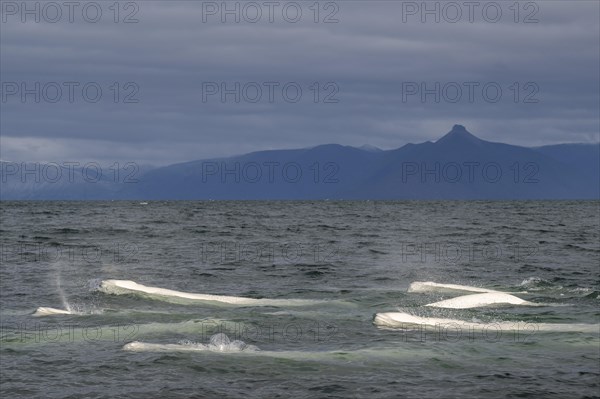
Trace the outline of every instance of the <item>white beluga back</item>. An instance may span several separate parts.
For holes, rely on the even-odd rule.
[[[122,349],[126,351],[139,352],[167,352],[172,351],[195,352],[228,352],[232,353],[237,352],[255,352],[261,350],[253,345],[249,345],[242,341],[238,340],[231,341],[227,335],[223,333],[218,333],[211,336],[208,344],[197,343],[189,341],[181,341],[176,344],[155,344],[136,341],[126,344]]]
[[[518,305],[539,306],[539,305],[524,300],[515,296],[509,294],[496,292],[483,293],[466,295],[424,305],[430,307],[460,309],[465,309],[489,306],[494,305]]]
[[[403,329],[427,327],[440,329],[441,328],[457,329],[461,331],[476,330],[485,331],[492,328],[498,331],[531,331],[536,332],[540,331],[557,332],[576,332],[600,334],[600,324],[580,324],[576,323],[572,324],[554,323],[536,323],[520,321],[497,321],[489,323],[468,321],[457,319],[429,317],[422,317],[403,312],[376,313],[373,323],[377,326],[382,328]]]
[[[48,316],[59,315],[69,315],[73,314],[73,312],[69,310],[60,309],[48,307],[38,307],[34,313],[31,315],[38,317]]]
[[[408,292],[424,293],[429,292],[462,292],[485,293],[500,293],[501,291],[494,290],[478,287],[462,285],[452,284],[445,284],[428,281],[429,282],[415,282],[411,283],[408,289]]]
[[[239,306],[303,306],[321,304],[327,302],[323,300],[299,299],[274,299],[260,298],[262,299],[243,297],[195,293],[185,292],[151,286],[147,286],[128,280],[103,280],[100,284],[98,290],[105,293],[114,295],[133,294],[139,294],[148,296],[158,300],[181,299],[194,301],[211,302]]]

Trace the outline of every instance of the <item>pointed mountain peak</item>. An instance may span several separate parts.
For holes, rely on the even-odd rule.
[[[454,125],[451,131],[451,132],[455,132],[468,133],[466,129],[463,125],[459,125],[457,124],[455,125]]]
[[[478,143],[483,141],[472,134],[462,125],[457,124],[453,126],[452,130],[445,135],[443,137],[436,141],[436,144],[445,143]]]

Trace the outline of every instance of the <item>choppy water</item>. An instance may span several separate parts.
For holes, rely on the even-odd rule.
[[[600,396],[599,332],[496,331],[486,334],[451,331],[383,330],[372,324],[374,313],[400,310],[417,315],[486,322],[503,321],[573,324],[599,322],[600,263],[599,202],[149,202],[0,202],[1,256],[1,390],[5,397],[119,397],[296,398],[485,397],[579,398]],[[237,307],[180,300],[166,301],[134,295],[108,295],[96,289],[103,279],[125,279],[148,285],[190,292],[263,298],[328,300],[323,304],[308,306]],[[464,284],[509,291],[528,291],[519,297],[548,306],[453,310],[424,308],[424,304],[452,297],[442,293],[406,293],[412,281]],[[131,341],[173,345],[184,340],[205,344],[217,331],[260,348],[255,352],[129,352],[121,349]],[[31,315],[38,306],[72,309],[84,314],[36,318]]]

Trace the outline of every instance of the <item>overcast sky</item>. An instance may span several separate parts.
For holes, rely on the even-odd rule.
[[[22,2],[2,2],[1,45],[1,118],[0,159],[12,161],[127,161],[159,165],[197,159],[238,154],[263,149],[294,148],[334,143],[357,146],[368,144],[389,150],[409,143],[437,139],[458,122],[483,139],[530,146],[569,142],[598,142],[600,97],[600,10],[598,1],[551,1],[521,2],[517,12],[513,1],[481,2],[474,4],[439,2],[439,23],[435,14],[424,13],[420,2],[368,1],[320,2],[318,16],[313,1],[239,3],[239,15],[223,13],[222,2],[178,1],[121,2],[117,16],[112,1],[78,2],[71,10],[60,1],[49,6],[38,2],[40,22],[22,8]],[[437,2],[428,2],[428,9],[435,10]],[[27,2],[28,9],[35,10],[36,2]],[[236,2],[228,2],[228,9],[235,10]],[[228,91],[222,99],[223,84]]]

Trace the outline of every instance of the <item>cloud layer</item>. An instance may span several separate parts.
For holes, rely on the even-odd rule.
[[[113,160],[160,164],[235,154],[262,149],[303,147],[332,142],[358,146],[366,143],[388,149],[410,143],[436,139],[457,122],[465,125],[483,139],[530,146],[564,142],[597,142],[599,138],[600,32],[598,3],[585,1],[521,2],[517,11],[512,2],[478,2],[471,11],[463,2],[428,2],[423,10],[422,2],[358,1],[319,2],[318,12],[313,2],[244,2],[142,1],[120,3],[118,16],[112,2],[80,2],[71,12],[57,1],[61,14],[39,2],[39,22],[35,22],[36,2],[25,3],[33,13],[26,13],[20,2],[3,2],[1,32],[1,159],[22,161]]]

